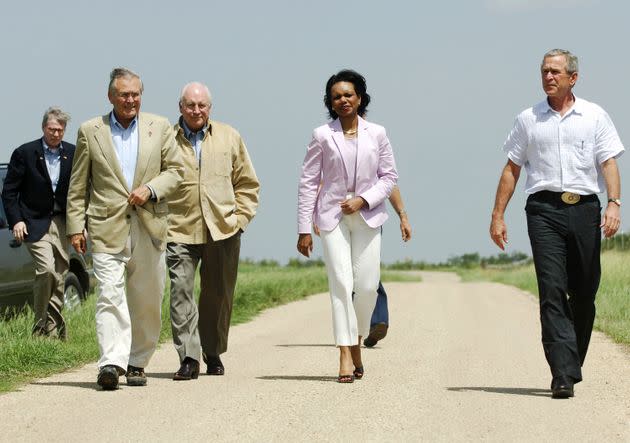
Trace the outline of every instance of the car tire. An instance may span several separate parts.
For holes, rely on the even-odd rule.
[[[85,294],[83,289],[77,276],[72,272],[68,272],[65,279],[64,298],[64,309],[68,311],[75,309],[80,305],[85,298]]]

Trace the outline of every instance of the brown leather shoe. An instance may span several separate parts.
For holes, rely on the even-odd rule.
[[[369,335],[365,338],[363,342],[364,346],[370,348],[374,346],[387,335],[388,325],[385,323],[378,323],[371,327]]]
[[[220,359],[220,357],[216,356],[209,356],[206,361],[207,365],[207,369],[206,373],[209,375],[224,375],[225,371],[224,367]]]
[[[147,378],[143,368],[136,367],[128,364],[126,376],[127,380],[127,386],[145,386],[147,383]]]
[[[186,380],[197,379],[199,374],[200,367],[198,361],[189,357],[186,357],[181,364],[180,369],[173,375],[173,380]]]

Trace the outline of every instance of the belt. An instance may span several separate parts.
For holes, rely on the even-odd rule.
[[[572,205],[590,202],[598,201],[598,196],[595,194],[584,195],[568,192],[539,191],[533,194],[529,197],[533,200],[559,203],[563,203],[567,205]]]

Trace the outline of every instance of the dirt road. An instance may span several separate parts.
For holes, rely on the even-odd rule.
[[[96,368],[94,364],[24,386],[20,391],[0,396],[0,441],[345,441],[479,441],[630,442],[630,353],[595,332],[584,369],[584,381],[576,386],[576,398],[552,401],[549,389],[550,377],[540,343],[536,300],[515,288],[489,283],[460,284],[453,275],[427,273],[422,283],[393,283],[385,285],[390,296],[391,329],[387,337],[374,348],[364,350],[365,378],[347,386],[336,383],[337,352],[332,343],[331,316],[328,296],[324,294],[267,311],[252,322],[232,328],[229,351],[224,355],[225,377],[201,376],[197,381],[177,382],[170,380],[179,363],[170,343],[160,347],[148,368],[149,386],[142,388],[122,386],[117,392],[104,392],[95,390]]]

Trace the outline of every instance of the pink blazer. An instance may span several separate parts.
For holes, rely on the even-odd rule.
[[[337,226],[343,215],[340,204],[346,198],[349,162],[344,157],[340,148],[345,141],[340,122],[337,119],[315,129],[303,163],[298,193],[298,233],[311,233],[313,222],[323,231],[331,231]],[[361,216],[372,229],[380,226],[388,219],[385,203],[396,183],[398,176],[392,149],[384,127],[359,118],[358,129],[358,145],[355,195],[364,198],[369,205],[360,210]]]

